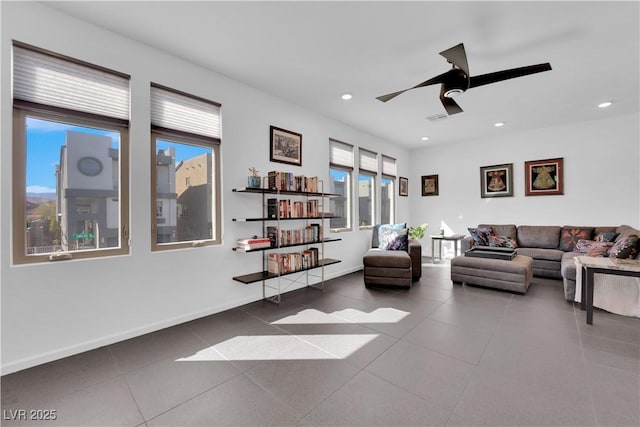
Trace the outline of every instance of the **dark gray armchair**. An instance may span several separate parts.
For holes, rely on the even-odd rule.
[[[365,254],[363,258],[364,274],[365,287],[380,285],[405,287],[410,288],[413,282],[418,281],[421,277],[421,246],[420,241],[409,239],[408,250],[385,250],[379,249],[378,232],[380,225],[375,225],[372,231],[372,237],[371,248]]]

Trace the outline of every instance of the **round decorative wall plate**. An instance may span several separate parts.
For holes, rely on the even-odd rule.
[[[83,174],[87,176],[96,176],[100,174],[103,168],[102,162],[98,159],[90,156],[86,156],[79,159],[77,165],[78,170]]]

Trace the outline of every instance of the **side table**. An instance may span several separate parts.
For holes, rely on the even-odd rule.
[[[431,235],[431,246],[432,260],[435,264],[435,253],[434,249],[435,243],[437,240],[439,249],[438,254],[438,262],[442,262],[442,241],[454,241],[454,256],[458,255],[459,242],[464,239],[465,236],[461,234],[454,234],[449,236],[445,235]]]
[[[593,306],[594,284],[594,273],[603,274],[640,277],[640,261],[611,258],[579,256],[575,258],[577,268],[582,268],[583,273],[581,283],[582,288],[581,309],[586,311],[586,324],[593,325]]]

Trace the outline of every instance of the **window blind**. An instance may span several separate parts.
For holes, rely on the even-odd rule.
[[[219,104],[186,94],[155,85],[151,85],[151,124],[163,128],[170,129],[213,138],[220,140],[221,136],[221,127],[220,108]]]
[[[384,175],[391,176],[395,177],[397,174],[396,159],[383,155],[382,156],[382,174]]]
[[[349,144],[334,140],[330,140],[330,165],[340,166],[348,168],[353,169],[354,165],[354,157],[353,146]]]
[[[369,171],[377,174],[378,170],[377,163],[377,153],[367,150],[363,149],[359,149],[359,166],[360,170]]]
[[[14,68],[13,83],[13,95],[14,99],[50,106],[125,120],[129,121],[129,76],[115,72],[110,72],[95,66],[73,59],[46,53],[35,49],[31,49],[18,45],[13,45]]]

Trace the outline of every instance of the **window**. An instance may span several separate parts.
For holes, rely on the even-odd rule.
[[[221,241],[220,186],[220,105],[216,103],[153,84],[151,88],[152,161],[152,206],[156,206],[156,215],[152,220],[152,250],[172,249],[215,244]]]
[[[373,152],[363,149],[359,149],[359,166],[360,170],[358,180],[358,193],[359,215],[359,227],[364,228],[373,226],[376,220],[375,213],[375,197],[376,191],[375,184],[375,180],[377,173],[377,154]]]
[[[330,187],[327,192],[340,195],[340,197],[332,197],[330,200],[330,211],[336,216],[330,219],[330,227],[332,232],[351,230],[352,182],[352,175],[354,159],[353,146],[345,143],[334,140],[330,140],[330,162],[329,166],[330,180]]]
[[[382,168],[381,191],[381,223],[386,224],[395,222],[395,182],[397,173],[396,160],[388,156],[382,155]]]
[[[14,41],[13,50],[13,219],[13,248],[14,264],[27,263],[70,258],[85,258],[128,253],[129,202],[128,181],[129,76]]]

